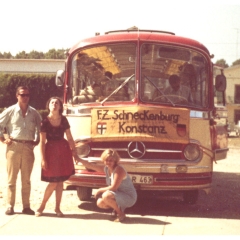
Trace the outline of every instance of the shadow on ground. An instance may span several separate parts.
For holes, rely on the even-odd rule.
[[[185,217],[210,218],[239,219],[240,219],[240,173],[235,173],[213,172],[213,181],[211,193],[207,195],[206,193],[200,190],[198,200],[194,205],[184,203],[181,194],[170,195],[166,196],[166,194],[160,193],[148,193],[139,197],[137,203],[133,207],[126,209],[126,214],[139,215],[147,217],[148,216],[162,216]],[[88,202],[81,202],[78,207],[81,209],[102,213],[111,213],[104,210],[102,210],[97,207],[94,199],[93,198]]]
[[[71,219],[90,220],[104,220],[113,222],[116,218],[116,217],[111,216],[110,212],[103,211],[99,211],[94,202],[87,202],[83,203],[84,207],[88,210],[95,211],[94,213],[78,213],[74,214],[70,213],[71,214],[66,214],[60,219],[63,221],[67,221],[70,217]],[[127,224],[140,224],[161,225],[165,225],[172,224],[169,222],[160,220],[150,217],[147,216],[143,217],[132,216],[130,217],[126,216],[126,217],[122,223]],[[40,218],[45,217],[52,218],[56,219],[56,214],[52,213],[46,213],[44,212]],[[20,212],[16,212],[16,214],[21,214]]]

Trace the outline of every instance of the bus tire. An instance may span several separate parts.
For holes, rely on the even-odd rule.
[[[76,187],[78,197],[80,200],[81,201],[87,201],[91,199],[92,193],[92,188],[84,187]]]
[[[192,190],[188,191],[184,191],[183,194],[183,199],[185,203],[190,204],[195,204],[197,202],[198,196],[198,190]]]

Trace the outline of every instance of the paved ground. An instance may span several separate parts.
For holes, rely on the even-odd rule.
[[[240,139],[230,138],[231,149],[227,160],[221,161],[214,165],[214,170],[212,191],[208,196],[201,192],[197,203],[193,205],[185,205],[180,198],[165,198],[161,197],[147,198],[139,200],[135,206],[127,211],[127,217],[124,223],[117,223],[113,222],[109,214],[97,208],[94,200],[87,202],[80,202],[75,191],[64,191],[62,205],[62,210],[65,214],[65,218],[57,218],[54,213],[54,196],[51,197],[45,211],[44,215],[38,218],[34,216],[29,216],[21,214],[22,206],[21,207],[20,187],[18,182],[17,199],[15,209],[16,214],[11,216],[5,216],[6,204],[5,206],[6,190],[5,151],[5,146],[0,143],[0,153],[2,157],[0,160],[0,235],[5,237],[10,236],[21,236],[61,235],[75,236],[82,235],[95,237],[98,236],[119,236],[123,235],[143,237],[146,236],[158,236],[162,235],[167,236],[173,235],[184,236],[198,235],[227,236],[236,236],[240,235],[240,144]],[[36,160],[32,176],[32,187],[31,204],[33,209],[36,210],[40,204],[46,184],[40,181],[40,168],[39,149],[35,148]]]
[[[128,215],[128,217],[124,223],[116,223],[109,220],[109,216],[106,214],[88,211],[88,212],[81,213],[77,211],[71,212],[67,212],[65,218],[56,218],[53,213],[49,213],[46,215],[38,218],[34,216],[28,216],[20,214],[16,214],[12,216],[6,216],[1,210],[0,215],[0,235],[16,236],[23,235],[33,235],[37,236],[42,235],[64,235],[75,236],[80,235],[95,236],[106,235],[106,236],[121,235],[142,236],[179,235],[232,235],[231,236],[240,234],[239,228],[240,224],[239,220],[226,219],[196,218],[169,217],[167,216],[154,216]]]

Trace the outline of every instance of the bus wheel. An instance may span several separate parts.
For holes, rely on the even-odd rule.
[[[81,201],[87,201],[91,199],[92,193],[92,189],[87,187],[76,187],[78,197],[80,200]]]
[[[198,196],[198,190],[190,190],[192,191],[187,191],[183,192],[183,199],[185,203],[191,204],[195,204],[197,202]]]

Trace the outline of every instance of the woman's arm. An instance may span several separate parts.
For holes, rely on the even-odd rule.
[[[74,157],[75,162],[78,161],[78,157],[75,146],[75,143],[72,136],[71,131],[70,129],[66,129],[65,132],[67,139],[69,143],[70,147],[72,151],[73,159]]]
[[[69,143],[73,153],[73,155],[75,162],[80,162],[87,168],[94,170],[98,172],[104,172],[104,166],[99,166],[95,164],[87,162],[87,161],[80,159],[78,155],[77,154],[77,153],[74,140],[73,139],[70,129],[67,129],[65,132]]]
[[[93,163],[91,163],[80,158],[78,158],[77,161],[81,163],[87,168],[94,170],[98,172],[104,172],[104,166],[100,166]]]
[[[41,165],[44,170],[47,170],[47,163],[45,159],[45,150],[46,136],[46,132],[40,132],[40,149],[41,161]]]

